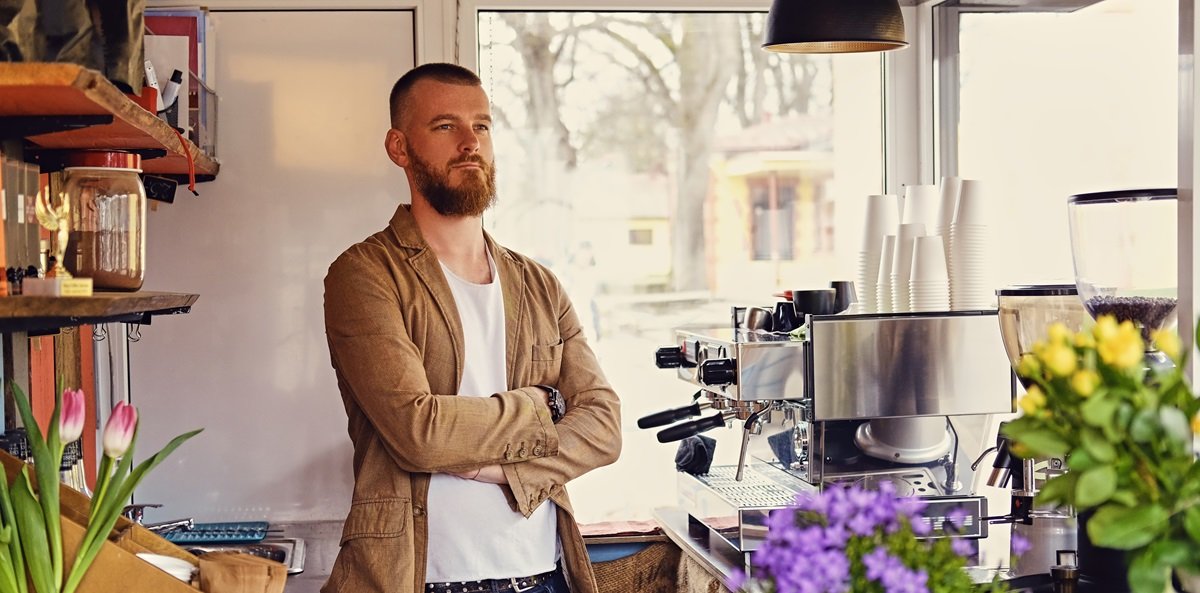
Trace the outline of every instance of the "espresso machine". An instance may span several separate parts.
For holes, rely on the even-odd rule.
[[[944,512],[964,508],[969,514],[960,537],[982,538],[987,536],[986,497],[971,495],[972,461],[985,446],[986,414],[1013,412],[1007,363],[995,310],[878,314],[798,314],[799,329],[788,333],[754,329],[754,312],[736,311],[729,327],[675,330],[676,344],[657,351],[656,364],[661,368],[675,368],[679,379],[700,389],[692,405],[653,414],[638,421],[644,429],[672,424],[658,433],[660,442],[673,442],[734,421],[743,423],[738,465],[712,467],[705,475],[679,474],[680,505],[688,514],[692,537],[708,537],[708,546],[741,555],[749,571],[749,554],[765,540],[769,512],[792,505],[798,494],[837,485],[892,483],[900,495],[924,497],[934,536],[943,536]],[[778,430],[768,437],[770,454],[750,454],[752,436]]]

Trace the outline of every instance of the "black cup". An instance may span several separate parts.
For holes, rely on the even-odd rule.
[[[781,301],[776,303],[775,310],[773,316],[773,330],[779,332],[789,332],[795,329],[799,324],[793,302],[788,301]]]
[[[829,315],[835,313],[836,290],[832,289],[817,289],[813,290],[793,290],[792,299],[797,319],[804,315]]]
[[[834,314],[844,312],[858,301],[854,282],[850,281],[832,281],[831,286],[835,291]]]

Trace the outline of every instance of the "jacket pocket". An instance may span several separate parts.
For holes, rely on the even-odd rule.
[[[533,344],[531,360],[531,379],[530,384],[541,384],[557,386],[560,374],[563,352],[563,342],[560,338],[556,343],[548,344]]]
[[[532,345],[532,361],[538,362],[555,361],[560,361],[562,357],[564,341],[560,338],[555,343],[549,344],[538,344],[536,343]]]
[[[352,503],[350,511],[345,522],[340,543],[344,545],[351,540],[361,538],[384,538],[400,536],[407,532],[410,512],[410,500],[406,498],[382,498],[356,501]]]
[[[407,537],[411,504],[408,498],[381,498],[353,502],[345,523],[340,543],[341,549],[322,593],[356,593],[364,591],[387,591],[404,589],[399,583],[410,582],[413,578],[413,549],[411,537]]]

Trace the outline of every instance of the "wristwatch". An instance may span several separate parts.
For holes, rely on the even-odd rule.
[[[557,388],[547,385],[534,385],[545,390],[549,395],[547,402],[550,410],[552,420],[555,424],[566,414],[566,403],[561,393]]]

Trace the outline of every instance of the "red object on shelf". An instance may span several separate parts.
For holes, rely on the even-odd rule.
[[[136,94],[127,93],[126,96],[139,106],[152,113],[157,113],[158,90],[152,87],[147,86],[142,88],[140,96]]]

